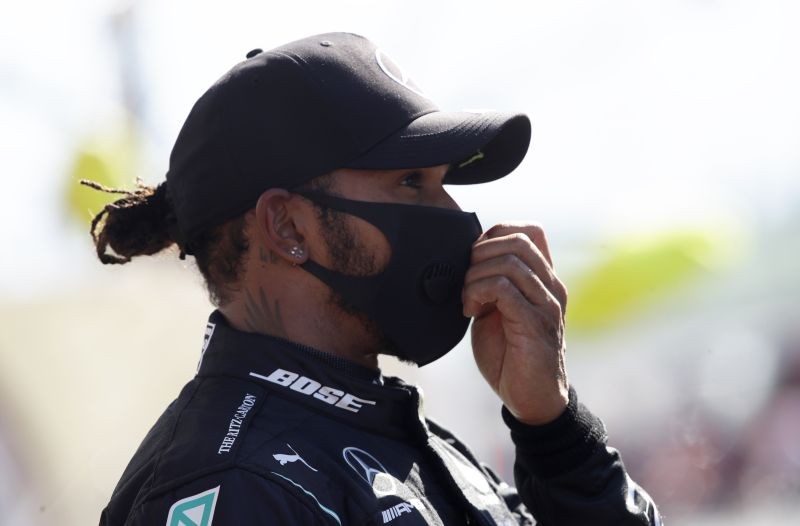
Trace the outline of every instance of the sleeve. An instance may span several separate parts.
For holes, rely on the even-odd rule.
[[[205,476],[146,500],[134,509],[126,522],[126,526],[148,526],[164,524],[168,526],[204,526],[238,524],[256,525],[319,526],[341,525],[342,521],[337,513],[323,504],[316,495],[302,490],[302,486],[295,487],[289,482],[237,468]]]
[[[519,421],[503,406],[502,413],[516,448],[516,458],[514,473],[518,497],[533,514],[539,526],[553,526],[567,524],[661,526],[662,522],[655,504],[648,494],[628,476],[618,451],[606,446],[607,436],[603,423],[584,406],[578,402],[575,390],[570,388],[569,404],[564,413],[553,422],[538,426],[530,426]],[[505,497],[509,504],[519,506],[517,496],[509,494]]]

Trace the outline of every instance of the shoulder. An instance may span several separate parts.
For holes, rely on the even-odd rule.
[[[317,525],[342,524],[342,518],[332,509],[324,505],[321,499],[311,493],[305,494],[299,491],[288,481],[267,473],[257,473],[241,468],[232,468],[196,478],[172,488],[152,493],[132,510],[124,524],[131,526],[158,524],[176,525],[193,524],[200,526],[215,524],[258,524]],[[114,524],[101,520],[101,525]]]
[[[103,515],[102,525],[162,523],[177,513],[192,513],[201,518],[207,510],[214,510],[214,516],[234,517],[240,523],[259,523],[260,514],[270,517],[287,516],[286,521],[273,519],[266,523],[295,524],[336,524],[340,514],[345,513],[350,520],[361,514],[352,504],[352,493],[343,490],[341,469],[320,446],[319,437],[336,433],[334,424],[321,415],[268,392],[256,383],[230,377],[206,377],[193,380],[158,421],[133,458]]]

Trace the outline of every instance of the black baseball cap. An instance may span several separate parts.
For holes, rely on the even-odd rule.
[[[418,168],[451,163],[445,184],[470,184],[490,181],[507,175],[519,165],[528,150],[532,129],[527,115],[495,112],[442,112],[380,48],[364,37],[347,33],[328,33],[305,38],[265,52],[253,50],[206,91],[195,104],[185,122],[171,152],[166,184],[178,222],[178,241],[184,251],[191,254],[191,242],[198,234],[252,208],[263,191],[272,188],[292,188],[339,168],[386,169]]]

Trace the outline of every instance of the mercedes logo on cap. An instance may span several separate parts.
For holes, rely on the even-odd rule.
[[[361,449],[354,447],[347,447],[342,450],[342,454],[345,461],[359,476],[363,480],[378,494],[386,494],[393,493],[395,488],[394,479],[388,474],[388,470],[373,456],[369,453]]]
[[[388,55],[379,48],[375,53],[375,57],[380,68],[388,77],[418,95],[427,98],[427,96],[422,91],[406,73],[403,69],[398,66]]]

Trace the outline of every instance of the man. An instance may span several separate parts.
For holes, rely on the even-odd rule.
[[[627,476],[617,452],[606,447],[603,424],[578,402],[564,369],[564,311],[567,293],[556,275],[543,231],[535,225],[496,225],[483,232],[475,215],[461,211],[442,185],[486,182],[509,174],[524,158],[530,139],[530,120],[521,114],[441,112],[385,53],[363,37],[338,33],[310,37],[267,52],[255,50],[210,88],[194,106],[173,148],[166,184],[131,192],[99,214],[91,227],[101,261],[119,264],[177,243],[182,253],[194,255],[218,309],[209,318],[198,372],[155,424],[130,463],[101,518],[102,525],[321,524],[529,524],[552,525],[661,524],[650,498]],[[471,317],[473,351],[478,368],[503,402],[503,416],[516,446],[516,490],[503,483],[456,438],[423,415],[421,396],[415,388],[379,372],[377,357],[387,353],[424,366],[451,350],[465,334]]]

